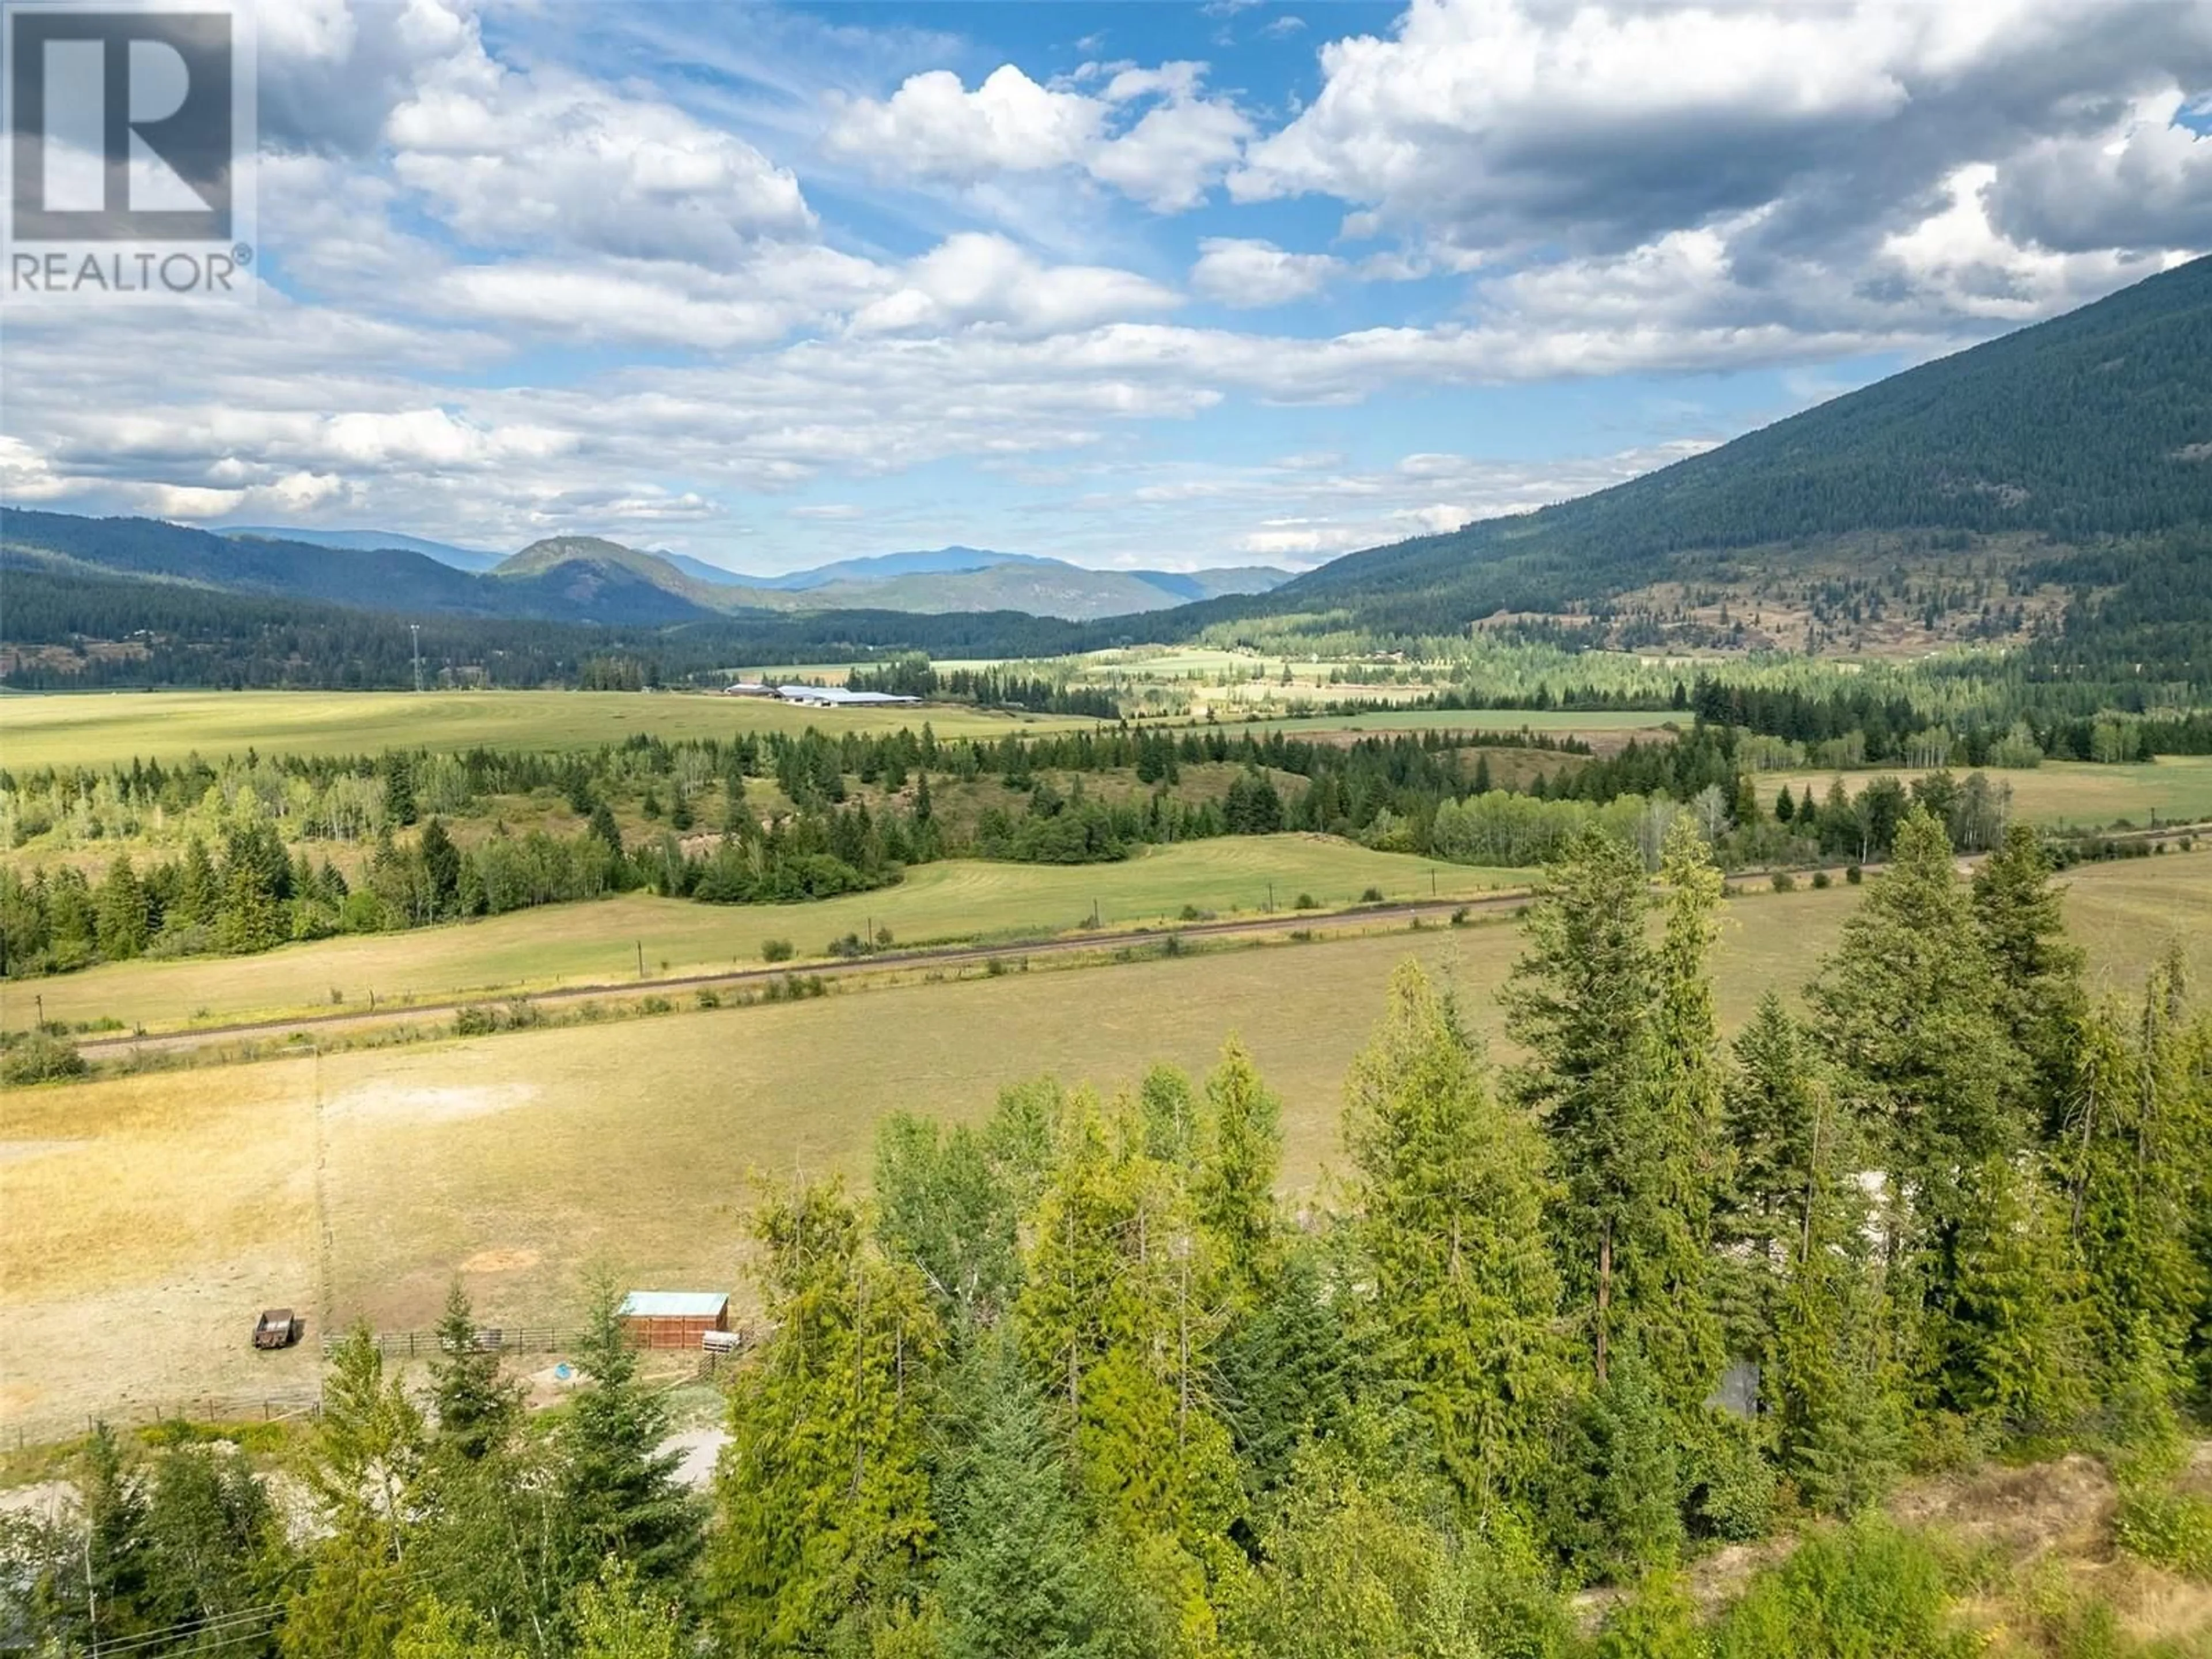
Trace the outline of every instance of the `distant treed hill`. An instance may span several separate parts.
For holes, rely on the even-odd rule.
[[[15,508],[0,509],[0,539],[14,552],[50,553],[114,574],[204,584],[247,592],[423,611],[488,613],[484,585],[471,575],[405,549],[343,550],[258,538],[232,538],[143,518],[92,518]]]
[[[948,550],[849,562],[766,585],[699,562],[583,535],[548,538],[484,568],[465,568],[471,556],[434,543],[401,545],[374,532],[304,532],[298,541],[273,532],[218,534],[141,518],[95,519],[22,509],[0,511],[0,540],[19,553],[146,579],[188,581],[249,594],[292,598],[374,609],[626,624],[678,623],[720,615],[834,611],[1008,612],[1073,619],[1095,619],[1174,608],[1193,599],[1262,591],[1285,580],[1286,573],[1261,567],[1188,574],[1094,570],[1049,559]]]
[[[240,593],[409,613],[623,623],[667,623],[712,613],[647,580],[617,572],[612,579],[582,592],[556,573],[496,580],[453,568],[416,550],[398,548],[356,549],[254,538],[234,538],[143,518],[93,518],[16,508],[0,509],[0,539],[15,567],[41,563],[60,574],[104,574],[167,582],[187,582]]]
[[[615,658],[636,665],[647,680],[672,683],[733,665],[767,665],[922,649],[942,658],[992,655],[1054,656],[1084,644],[1085,634],[1071,623],[1015,615],[915,617],[888,612],[829,613],[818,617],[720,618],[678,626],[608,625],[433,614],[416,617],[331,605],[236,594],[173,580],[135,580],[76,567],[62,571],[11,550],[0,551],[0,658],[12,658],[4,682],[14,688],[76,690],[145,685],[309,689],[403,689],[413,682],[411,621],[419,621],[423,667],[430,680],[515,687],[577,684],[592,663]]]
[[[441,563],[470,573],[486,572],[501,562],[503,556],[394,532],[257,526],[227,526],[220,532],[228,538],[272,540],[347,550],[398,549],[422,554]]]
[[[2063,543],[2158,534],[2212,521],[2212,259],[2199,259],[2068,315],[1906,372],[1641,478],[1552,508],[1343,557],[1271,593],[1255,607],[1276,612],[1348,611],[1355,623],[1383,631],[1426,632],[1504,610],[1557,611],[1653,580],[1671,555],[1775,544],[1870,530],[2039,531]],[[1220,616],[1253,613],[1249,601],[1206,609]]]
[[[2212,699],[2212,532],[2172,538],[2154,548],[2117,548],[2084,553],[2056,562],[2050,568],[2054,578],[2089,590],[2070,607],[2057,635],[2036,641],[2023,655],[2030,678],[2057,682],[2181,688],[2191,701]]]

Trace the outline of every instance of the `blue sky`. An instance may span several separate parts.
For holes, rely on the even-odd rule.
[[[2212,246],[2212,8],[2169,0],[1591,0],[760,6],[677,0],[272,0],[260,13],[259,305],[1,318],[0,488],[11,501],[204,523],[377,527],[504,550],[550,533],[597,533],[767,573],[858,554],[958,542],[1121,567],[1291,565],[1577,494],[1667,462],[1910,363],[2074,307]]]

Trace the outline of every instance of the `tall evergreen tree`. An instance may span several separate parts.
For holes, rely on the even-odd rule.
[[[410,1569],[407,1558],[419,1516],[416,1499],[425,1438],[422,1422],[398,1376],[387,1376],[373,1336],[359,1326],[342,1341],[332,1358],[307,1476],[330,1530],[311,1553],[311,1577],[289,1600],[283,1629],[283,1650],[290,1659],[360,1659],[386,1652],[404,1621]]]
[[[1206,1080],[1206,1103],[1194,1189],[1199,1225],[1206,1235],[1215,1279],[1226,1306],[1234,1310],[1249,1307],[1261,1296],[1279,1262],[1280,1228],[1273,1194],[1281,1164],[1280,1102],[1266,1087],[1248,1051],[1233,1036],[1224,1047],[1219,1064]]]
[[[1735,1043],[1737,1065],[1727,1091],[1727,1136],[1733,1162],[1719,1234],[1727,1248],[1720,1267],[1738,1282],[1729,1304],[1740,1350],[1760,1359],[1762,1403],[1773,1430],[1780,1468],[1804,1505],[1820,1513],[1853,1514],[1882,1495],[1899,1465],[1901,1407],[1869,1237],[1869,1200],[1857,1175],[1864,1159],[1863,1140],[1806,1034],[1770,990]]]
[[[204,926],[214,922],[220,901],[220,882],[204,841],[197,834],[188,837],[179,873],[176,899],[171,908],[171,921],[190,926]]]
[[[2130,1364],[2142,1344],[2165,1355],[2177,1386],[2212,1284],[2199,1243],[2212,1219],[2212,1029],[2187,1017],[2185,960],[2177,947],[2153,970],[2133,1020],[2112,1000],[2088,1008],[2075,1030],[2072,1109],[2054,1157],[2064,1176],[2074,1253],[2082,1273],[2089,1346],[2110,1378]]]
[[[651,1587],[677,1584],[700,1551],[704,1516],[675,1475],[681,1455],[660,1449],[668,1429],[667,1410],[658,1394],[640,1382],[638,1358],[621,1316],[622,1293],[612,1278],[599,1274],[587,1285],[585,1334],[577,1352],[578,1365],[592,1385],[576,1391],[559,1432],[560,1513],[575,1540],[582,1578],[609,1555],[617,1556]]]
[[[996,1339],[981,1346],[956,1378],[963,1441],[952,1449],[945,1479],[945,1540],[937,1582],[945,1621],[943,1651],[947,1659],[1080,1659],[1116,1652],[1115,1589],[1089,1537],[1055,1434],[1027,1374],[1010,1345]]]
[[[837,1182],[807,1185],[769,1199],[756,1217],[765,1315],[772,1331],[756,1362],[739,1372],[730,1395],[731,1443],[716,1483],[721,1523],[708,1563],[708,1581],[725,1634],[742,1652],[819,1652],[833,1640],[853,1640],[908,1586],[933,1544],[925,1415],[942,1339],[917,1269],[885,1260],[872,1245],[861,1214]]]
[[[411,825],[416,819],[413,758],[403,750],[386,750],[380,758],[377,769],[385,788],[385,807],[387,822],[402,826]]]
[[[1899,831],[1892,866],[1873,883],[1808,994],[1816,1033],[1835,1068],[1844,1106],[1868,1127],[1867,1146],[1886,1176],[1887,1275],[1900,1340],[1923,1378],[1933,1381],[1945,1363],[1939,1342],[1919,1349],[1923,1335],[1936,1339],[1960,1288],[1960,1237],[1978,1200],[1975,1188],[1993,1159],[2013,1156],[2027,1140],[2021,1104],[2024,1060],[2008,1040],[1994,1006],[1994,980],[1943,828],[1916,807]]]
[[[148,896],[126,854],[113,860],[100,886],[96,900],[96,938],[100,955],[112,961],[127,960],[143,952],[150,933]]]
[[[1017,1310],[1024,1358],[1039,1385],[1063,1403],[1073,1431],[1073,1461],[1085,1492],[1123,1547],[1135,1553],[1138,1577],[1182,1627],[1185,1639],[1204,1645],[1212,1641],[1208,1581],[1237,1563],[1227,1534],[1243,1501],[1231,1435],[1212,1392],[1212,1352],[1224,1322],[1185,1171],[1148,1157],[1143,1115],[1134,1101],[1123,1101],[1109,1116],[1087,1092],[1072,1097],[1063,1119],[1055,1163],[1027,1230],[1035,1241]]]
[[[1624,1134],[1620,1148],[1630,1155],[1615,1179],[1638,1200],[1626,1216],[1625,1283],[1640,1346],[1672,1407],[1684,1413],[1698,1407],[1717,1382],[1727,1356],[1711,1290],[1712,1223],[1722,1164],[1722,1060],[1709,966],[1723,883],[1693,821],[1683,816],[1670,828],[1662,860],[1662,930],[1656,965],[1656,1000],[1639,1039],[1638,1064],[1630,1097],[1631,1130],[1647,1144]]]
[[[1470,1509],[1480,1512],[1526,1496],[1546,1460],[1546,1437],[1566,1385],[1566,1360],[1555,1331],[1559,1285],[1543,1237],[1547,1185],[1543,1139],[1522,1110],[1498,1103],[1452,1007],[1413,963],[1395,973],[1384,1017],[1350,1074],[1345,1139],[1360,1174],[1352,1192],[1360,1248],[1371,1281],[1369,1313],[1383,1349],[1375,1363],[1396,1379],[1431,1428],[1443,1466]]]
[[[2071,1086],[2071,1043],[2086,1002],[2080,979],[2084,953],[2065,938],[2060,890],[2051,883],[2051,866],[2035,830],[2017,823],[2008,829],[2002,846],[1984,860],[1973,882],[1974,918],[1985,957],[1996,977],[1996,1012],[2009,1039],[2027,1061],[2039,1115],[2055,1130],[2063,1117]]]
[[[1568,1305],[1584,1332],[1598,1381],[1607,1373],[1622,1231],[1631,1211],[1652,1194],[1633,1184],[1650,1170],[1644,1151],[1636,1066],[1648,1054],[1644,1026],[1657,997],[1658,966],[1644,927],[1650,904],[1641,860],[1628,844],[1593,826],[1583,831],[1539,881],[1524,923],[1526,946],[1504,994],[1509,1031],[1531,1055],[1507,1074],[1515,1097],[1534,1110],[1552,1146],[1552,1165],[1565,1186],[1553,1220]]]
[[[458,898],[462,860],[461,854],[441,820],[434,816],[423,825],[418,849],[427,884],[432,915],[441,916],[453,915]]]
[[[1334,1431],[1352,1405],[1355,1381],[1362,1370],[1340,1310],[1349,1303],[1358,1268],[1347,1266],[1341,1271],[1324,1258],[1325,1242],[1297,1241],[1291,1243],[1256,1302],[1225,1332],[1214,1357],[1224,1411],[1234,1433],[1249,1492],[1256,1498],[1279,1486],[1291,1474],[1293,1457],[1302,1444]]]
[[[470,1462],[480,1461],[501,1447],[520,1423],[526,1389],[520,1382],[501,1380],[498,1351],[480,1346],[471,1306],[458,1277],[452,1281],[436,1332],[438,1352],[430,1366],[436,1420],[434,1448]]]
[[[2045,1180],[2039,1158],[1994,1155],[1985,1160],[1970,1189],[1970,1202],[1953,1243],[1959,1267],[1939,1334],[1943,1363],[1943,1401],[1954,1409],[2013,1431],[2069,1427],[2086,1400],[2082,1385],[2087,1356],[2081,1340],[2079,1295],[2057,1196]]]
[[[1735,1062],[1724,1092],[1724,1134],[1729,1158],[1729,1179],[1720,1196],[1719,1235],[1729,1250],[1722,1265],[1735,1282],[1728,1297],[1732,1335],[1739,1341],[1762,1346],[1771,1331],[1777,1297],[1796,1256],[1820,1139],[1834,1134],[1833,1106],[1813,1048],[1775,990],[1767,989],[1734,1046]]]

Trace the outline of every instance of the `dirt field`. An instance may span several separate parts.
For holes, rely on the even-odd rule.
[[[1342,1073],[1379,1010],[1389,969],[1411,953],[1454,977],[1478,1026],[1495,1030],[1492,993],[1520,947],[1516,928],[1497,925],[853,994],[821,1000],[0,1094],[0,1433],[61,1431],[97,1407],[203,1394],[280,1393],[312,1385],[308,1354],[253,1355],[246,1335],[260,1305],[289,1303],[310,1316],[310,1343],[334,1318],[406,1329],[430,1323],[449,1275],[460,1270],[489,1321],[537,1323],[564,1314],[582,1264],[609,1259],[641,1287],[739,1287],[742,1224],[754,1174],[840,1169],[864,1176],[875,1121],[901,1106],[951,1116],[979,1115],[1000,1085],[1044,1071],[1117,1088],[1156,1059],[1202,1069],[1230,1031],[1241,1031],[1285,1104],[1286,1185],[1309,1189],[1334,1157]],[[2070,876],[2069,912],[2102,982],[2125,992],[2176,931],[2212,975],[2212,851],[2082,868]],[[1717,966],[1723,1017],[1740,1020],[1767,984],[1795,988],[1832,942],[1856,895],[1843,884],[1826,891],[1753,895],[1732,906]],[[331,1244],[325,1263],[317,1222],[319,1186]]]

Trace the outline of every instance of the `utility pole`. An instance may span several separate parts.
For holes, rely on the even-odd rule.
[[[97,1601],[91,1546],[91,1532],[88,1528],[83,1540],[84,1569],[88,1604],[88,1623],[90,1628],[90,1652],[94,1659],[98,1659],[100,1645],[98,1620]]]
[[[419,644],[419,624],[409,623],[412,644],[414,690],[417,694],[423,690]]]

